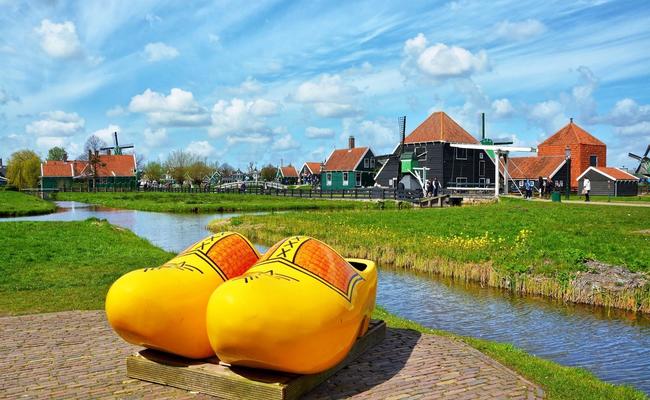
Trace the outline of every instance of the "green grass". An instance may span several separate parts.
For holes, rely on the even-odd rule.
[[[646,203],[650,203],[650,195],[632,196],[621,196],[615,197],[615,196],[591,195],[589,200],[596,202],[621,202],[625,203],[629,202],[633,203],[635,202]],[[586,196],[582,195],[573,194],[569,196],[571,201],[584,201],[585,197]],[[563,194],[562,201],[566,200]]]
[[[171,253],[165,252],[129,231],[95,220],[79,222],[0,222],[0,261],[0,315],[21,314],[83,309],[102,309],[105,295],[111,283],[124,273],[137,268],[160,265],[172,257]]]
[[[0,267],[0,315],[10,315],[69,310],[102,309],[106,293],[111,283],[124,273],[134,269],[162,264],[173,256],[128,231],[97,220],[90,219],[82,222],[5,222],[0,225],[0,240],[3,244],[0,248],[0,260],[4,261]],[[603,382],[584,370],[565,367],[530,355],[510,345],[464,337],[459,337],[443,331],[435,331],[398,317],[378,307],[373,317],[386,320],[389,326],[396,328],[413,329],[423,333],[456,337],[501,362],[541,386],[551,399],[646,399],[642,393],[631,388],[611,385]]]
[[[323,240],[350,256],[369,258],[386,264],[438,273],[460,279],[480,281],[491,286],[508,288],[526,293],[534,293],[570,300],[650,312],[650,288],[637,289],[612,297],[609,293],[595,294],[596,299],[580,298],[586,294],[573,292],[567,284],[578,271],[584,270],[583,260],[590,259],[626,267],[633,271],[650,272],[650,209],[635,207],[620,207],[534,202],[504,198],[500,203],[445,209],[422,209],[374,211],[308,212],[236,217],[230,224],[215,229],[236,229],[262,243],[269,244],[290,235],[309,235]],[[550,279],[525,279],[543,277]]]
[[[5,190],[0,190],[0,217],[22,216],[29,215],[33,215],[50,213],[55,211],[56,207],[53,203],[46,201],[34,196],[18,192]]]
[[[242,212],[326,209],[330,210],[347,209],[369,209],[378,208],[378,202],[354,201],[297,198],[269,195],[236,194],[194,193],[166,193],[154,192],[138,193],[134,192],[112,193],[78,193],[66,192],[56,194],[56,200],[66,200],[97,204],[109,207],[141,210],[148,211],[182,213],[187,212]],[[390,201],[385,202],[386,207],[391,207],[394,203]]]
[[[388,312],[379,306],[372,317],[385,320],[389,327],[415,330],[427,334],[432,334],[453,337],[466,343],[502,363],[543,388],[548,399],[579,400],[606,399],[610,400],[621,399],[648,399],[645,394],[631,387],[613,385],[602,381],[586,370],[579,368],[562,366],[556,363],[533,356],[509,344],[498,343],[480,339],[459,336],[443,331],[435,330],[424,327],[412,321],[401,318]]]

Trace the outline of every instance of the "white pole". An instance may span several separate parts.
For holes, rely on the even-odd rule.
[[[504,156],[504,194],[507,195],[508,193],[508,154],[507,152]]]
[[[499,167],[499,163],[500,151],[496,150],[495,153],[495,198],[499,199],[499,186],[500,182]]]

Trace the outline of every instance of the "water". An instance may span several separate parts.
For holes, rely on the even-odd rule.
[[[650,319],[633,313],[579,305],[568,305],[543,298],[513,295],[505,291],[468,284],[456,283],[438,277],[384,268],[380,270],[377,303],[393,313],[415,321],[425,326],[474,337],[513,344],[532,354],[570,366],[580,366],[591,371],[603,380],[618,384],[627,383],[650,394]],[[6,219],[2,220],[62,221],[83,220],[90,217],[106,219],[113,224],[124,227],[147,239],[155,245],[175,253],[210,234],[206,227],[211,220],[235,216],[239,214],[173,214],[104,208],[76,202],[57,202],[61,209],[55,214]],[[263,246],[258,246],[262,252],[267,249]]]

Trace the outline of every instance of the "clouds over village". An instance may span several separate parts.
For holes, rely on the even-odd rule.
[[[131,7],[109,6],[97,13],[97,3],[45,3],[33,6],[21,3],[0,3],[0,57],[7,62],[0,64],[0,137],[4,138],[0,157],[31,144],[43,155],[53,144],[79,150],[87,136],[94,133],[108,141],[114,129],[139,152],[152,159],[173,149],[185,149],[208,158],[237,165],[275,163],[280,159],[302,164],[309,157],[323,158],[336,147],[344,147],[347,136],[354,135],[359,145],[369,145],[379,154],[390,151],[398,141],[396,117],[407,114],[407,131],[414,129],[431,111],[444,110],[477,137],[480,112],[486,112],[489,136],[515,138],[517,142],[534,145],[566,123],[570,117],[609,144],[610,158],[615,165],[629,164],[624,154],[644,147],[650,139],[650,97],[647,90],[650,36],[645,24],[650,14],[642,2],[623,10],[608,2],[571,4],[558,3],[518,2],[487,10],[479,2],[465,1],[397,6],[339,3],[336,19],[327,12],[333,5],[319,4],[304,8],[294,4],[273,8],[266,2],[243,5],[191,5],[144,1]]]

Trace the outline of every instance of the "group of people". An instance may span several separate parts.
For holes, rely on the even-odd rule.
[[[536,188],[534,180],[525,180],[524,185],[524,199],[532,199],[533,190],[537,190],[541,198],[545,198],[549,197],[552,192],[555,191],[555,185],[554,180],[540,177],[539,176]]]
[[[425,186],[426,197],[437,197],[438,195],[441,191],[442,190],[442,186],[438,180],[435,176],[433,180],[427,179]]]

